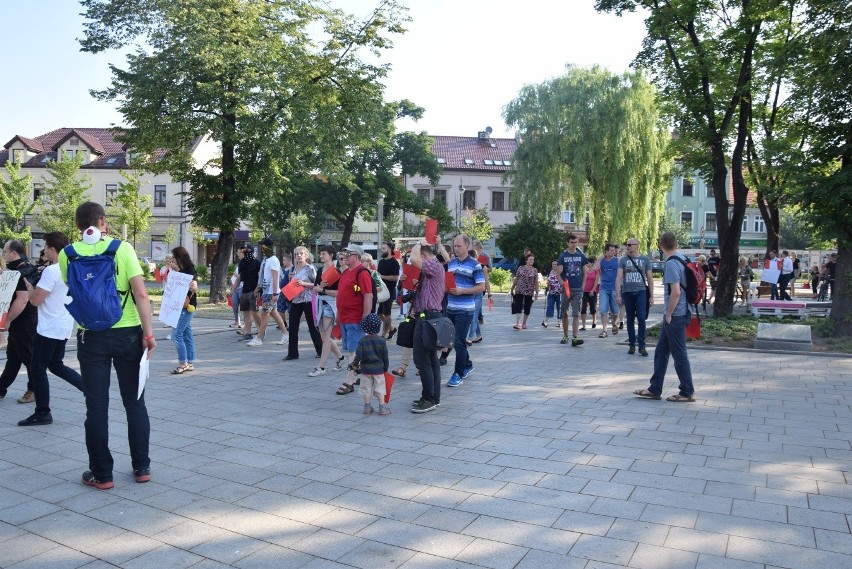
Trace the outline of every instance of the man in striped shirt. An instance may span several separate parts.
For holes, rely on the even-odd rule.
[[[454,274],[455,286],[447,289],[447,317],[455,324],[455,338],[454,345],[456,356],[454,372],[448,381],[447,387],[455,387],[461,385],[470,375],[474,369],[473,364],[469,357],[466,339],[475,311],[475,295],[480,295],[485,289],[485,279],[481,264],[474,258],[469,255],[471,241],[467,235],[461,234],[453,240],[453,252],[457,257],[449,262],[447,271]]]

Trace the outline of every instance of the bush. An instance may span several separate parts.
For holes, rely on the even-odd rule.
[[[205,265],[196,266],[196,270],[199,282],[207,282],[209,278],[209,268]]]
[[[512,276],[510,271],[498,268],[490,270],[489,279],[490,284],[497,287],[502,293],[503,287],[510,283]]]
[[[139,263],[143,276],[145,279],[150,278],[151,274],[150,272],[150,268],[147,262],[140,260]]]

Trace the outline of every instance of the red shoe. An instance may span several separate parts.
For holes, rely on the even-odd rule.
[[[110,489],[114,487],[114,482],[110,480],[111,481],[101,481],[96,478],[94,474],[90,471],[85,471],[82,476],[82,483],[85,485],[94,487],[100,490],[106,490]]]

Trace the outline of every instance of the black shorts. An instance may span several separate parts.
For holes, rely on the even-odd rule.
[[[378,304],[377,314],[391,316],[392,307],[394,300],[393,298],[389,298],[389,299],[385,301]]]
[[[257,312],[257,299],[254,291],[241,293],[239,304],[239,309],[244,312],[248,311],[252,311]]]

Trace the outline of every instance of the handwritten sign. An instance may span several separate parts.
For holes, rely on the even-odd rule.
[[[159,320],[171,327],[176,327],[191,283],[193,279],[192,275],[174,271],[170,271],[164,286],[163,296],[159,314]]]
[[[0,328],[6,329],[6,322],[9,309],[21,274],[17,271],[5,270],[0,275],[0,315]]]

